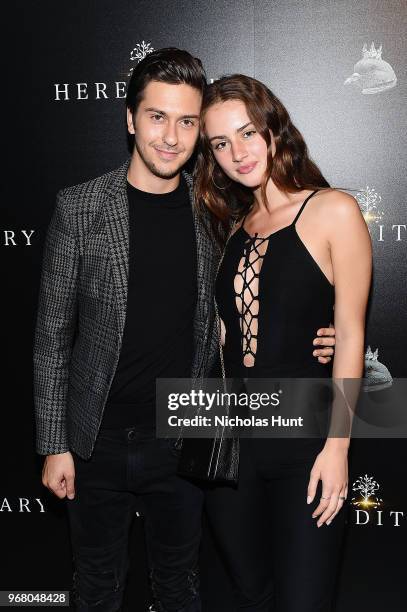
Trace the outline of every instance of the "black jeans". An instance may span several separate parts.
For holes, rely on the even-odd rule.
[[[206,510],[215,538],[232,580],[236,597],[236,606],[231,605],[225,612],[238,609],[247,612],[327,612],[332,610],[335,585],[341,551],[346,511],[344,506],[329,526],[325,524],[318,528],[311,514],[319,503],[322,488],[319,484],[314,502],[307,506],[306,501],[310,470],[325,441],[317,439],[241,439],[239,482],[237,486],[217,485],[208,488],[206,495]]]
[[[136,510],[140,510],[145,517],[146,538],[152,587],[155,598],[154,610],[169,612],[200,612],[201,608],[199,593],[198,556],[201,533],[201,518],[203,495],[202,490],[176,474],[178,455],[171,440],[153,438],[148,431],[142,432],[135,428],[105,429],[100,432],[91,459],[85,460],[74,453],[76,495],[73,500],[66,499],[74,561],[74,575],[73,588],[77,611],[83,612],[94,609],[98,612],[112,612],[120,609],[129,565],[128,537],[130,526]]]

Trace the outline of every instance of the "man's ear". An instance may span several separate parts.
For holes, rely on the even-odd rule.
[[[129,133],[134,135],[135,133],[134,123],[133,118],[133,114],[129,108],[127,108],[127,116],[126,114],[127,121],[127,125],[128,131]]]

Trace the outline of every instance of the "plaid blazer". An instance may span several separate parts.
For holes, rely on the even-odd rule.
[[[72,449],[84,459],[91,457],[102,418],[104,408],[119,358],[125,321],[129,267],[129,225],[126,183],[129,160],[119,168],[88,182],[65,189],[58,193],[56,207],[48,229],[45,242],[34,343],[34,392],[37,453],[44,455],[62,453]],[[221,253],[203,225],[206,220],[198,215],[193,204],[192,177],[183,171],[189,188],[197,245],[197,278],[198,296],[194,320],[194,355],[191,371],[191,378],[202,378],[208,375],[215,359],[218,346],[218,334],[213,308],[214,280]]]

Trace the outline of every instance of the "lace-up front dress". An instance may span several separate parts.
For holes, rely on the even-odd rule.
[[[296,230],[296,224],[307,203],[318,190],[307,197],[292,223],[266,237],[249,235],[244,228],[244,221],[228,241],[216,280],[216,298],[219,314],[225,325],[226,331],[224,350],[226,377],[325,377],[331,375],[331,367],[322,366],[313,355],[313,340],[319,327],[328,327],[333,318],[334,288],[300,238]]]

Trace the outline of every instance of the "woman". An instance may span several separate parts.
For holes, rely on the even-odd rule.
[[[226,245],[216,280],[216,300],[220,318],[226,376],[249,379],[275,377],[308,377],[361,378],[363,370],[365,313],[371,278],[371,246],[368,231],[355,199],[346,193],[330,187],[315,164],[310,160],[305,143],[282,104],[265,85],[247,76],[235,75],[219,79],[208,87],[203,101],[200,151],[197,164],[196,187],[197,200],[210,209],[219,238],[234,218],[235,223]],[[216,485],[206,493],[206,509],[222,556],[233,580],[238,608],[248,611],[311,612],[331,610],[345,518],[340,512],[347,495],[349,438],[241,439],[238,486]],[[333,307],[336,332],[336,348],[332,367],[318,365],[309,349],[316,328],[331,322]]]

